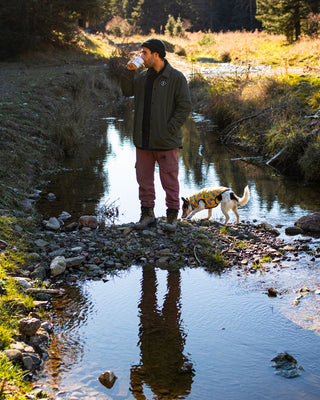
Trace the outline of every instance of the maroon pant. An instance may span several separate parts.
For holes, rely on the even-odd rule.
[[[179,210],[179,192],[178,169],[178,149],[163,151],[156,151],[136,149],[136,175],[139,188],[139,199],[142,206],[154,208],[155,202],[154,174],[156,161],[159,166],[161,184],[166,194],[166,204],[167,208]]]

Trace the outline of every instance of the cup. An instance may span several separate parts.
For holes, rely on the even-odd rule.
[[[136,68],[137,69],[143,65],[144,63],[144,61],[141,56],[138,56],[129,63],[133,64]]]

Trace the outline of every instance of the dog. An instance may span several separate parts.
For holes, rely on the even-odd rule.
[[[224,187],[220,187],[204,188],[197,193],[187,198],[182,197],[183,204],[182,207],[182,218],[190,219],[197,213],[205,209],[208,209],[208,216],[203,220],[208,220],[212,215],[212,209],[221,204],[221,209],[225,217],[224,225],[226,225],[229,220],[229,210],[232,210],[236,216],[237,224],[239,223],[239,216],[237,208],[239,205],[243,206],[247,204],[250,198],[250,191],[248,185],[244,189],[243,197],[239,198],[230,188]]]

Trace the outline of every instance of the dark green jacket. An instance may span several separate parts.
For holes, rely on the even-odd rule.
[[[155,79],[153,86],[150,125],[149,150],[170,150],[182,147],[181,128],[191,110],[191,103],[188,85],[185,76],[179,71],[175,69],[168,63],[162,74]],[[121,78],[121,85],[123,94],[127,97],[134,96],[135,113],[133,138],[134,144],[137,148],[142,148],[142,126],[144,107],[144,101],[145,85],[147,70],[140,73],[125,69]]]

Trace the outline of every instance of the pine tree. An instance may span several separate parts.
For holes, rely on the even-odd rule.
[[[257,19],[261,21],[263,26],[268,32],[275,33],[284,33],[289,43],[295,40],[298,40],[301,34],[301,25],[306,21],[309,9],[305,1],[299,0],[257,0]]]

